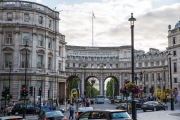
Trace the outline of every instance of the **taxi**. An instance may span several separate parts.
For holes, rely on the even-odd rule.
[[[75,113],[75,118],[76,118],[83,113],[87,111],[93,110],[93,107],[79,107],[77,111]]]
[[[0,117],[0,120],[24,120],[26,119],[22,119],[24,118],[20,116],[3,116],[5,117]]]

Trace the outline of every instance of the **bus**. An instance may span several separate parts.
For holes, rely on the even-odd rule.
[[[97,95],[95,99],[95,103],[103,103],[103,105],[105,101],[105,97],[102,95]]]

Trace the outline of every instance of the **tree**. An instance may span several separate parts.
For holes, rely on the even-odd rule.
[[[72,90],[74,88],[78,88],[78,84],[80,80],[78,77],[74,77],[70,82],[70,90]]]
[[[113,96],[113,83],[114,85],[114,96],[117,96],[118,94],[118,86],[117,81],[113,78],[111,78],[110,81],[107,82],[106,91],[106,96]]]

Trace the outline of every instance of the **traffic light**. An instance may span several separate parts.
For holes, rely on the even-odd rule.
[[[32,97],[33,91],[33,86],[29,87],[29,93]]]
[[[6,95],[5,90],[3,90],[2,93],[2,97],[5,97]]]
[[[86,90],[84,90],[84,94],[86,97]]]
[[[13,95],[11,94],[10,94],[10,98],[11,100]]]
[[[40,87],[39,90],[39,96],[41,96],[42,92],[42,87]]]
[[[146,87],[144,87],[143,92],[146,93]]]
[[[24,86],[21,91],[21,96],[25,97],[26,95],[26,88]]]
[[[9,98],[10,96],[10,92],[8,87],[6,90],[5,88],[5,94],[6,98]]]

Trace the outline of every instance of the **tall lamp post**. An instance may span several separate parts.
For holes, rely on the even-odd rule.
[[[93,78],[91,81],[92,86],[91,89],[91,98],[93,95],[93,85],[95,84],[95,80]]]
[[[25,60],[25,90],[26,88],[26,81],[27,71],[27,66],[28,68],[27,64],[28,66],[27,59],[27,50],[28,44],[27,46],[27,42],[26,40],[26,45],[24,45],[26,53],[25,56],[26,57]],[[26,114],[26,104],[25,95],[24,97],[24,105],[23,109],[24,108],[23,113],[23,117],[25,120]]]
[[[131,13],[131,18],[129,18],[131,29],[131,60],[132,64],[131,62],[132,70],[132,81],[134,84],[134,21],[135,21],[137,20],[133,17],[133,13]],[[132,95],[132,118],[133,120],[137,120],[136,117],[137,117],[136,114],[136,105],[134,97],[134,95]]]
[[[163,87],[164,91],[166,88],[166,77],[165,73],[166,67],[163,68],[164,72],[164,83],[165,85]]]
[[[9,76],[9,94],[11,94],[10,91],[10,85],[11,73],[12,62],[10,60],[9,63],[9,69],[10,67]],[[10,95],[8,100],[9,102],[10,100]]]
[[[170,76],[170,87],[172,90],[172,77],[171,64],[171,57],[169,57],[169,62]],[[174,110],[174,103],[173,94],[171,92],[171,110]],[[172,55],[169,51],[168,57],[169,56]]]

